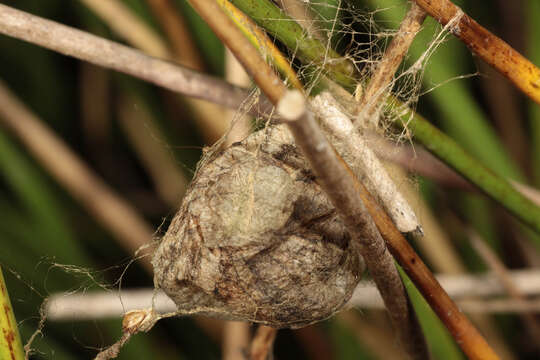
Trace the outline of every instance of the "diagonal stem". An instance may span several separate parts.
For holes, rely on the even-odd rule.
[[[263,325],[259,325],[250,346],[249,353],[249,360],[267,360],[272,358],[272,350],[273,346],[278,330],[274,328]]]
[[[25,357],[23,350],[22,344],[10,299],[8,293],[1,267],[0,268],[0,304],[1,308],[0,315],[0,331],[2,335],[0,338],[0,358],[4,359],[23,360]]]
[[[365,120],[370,120],[374,125],[378,125],[378,117],[376,113],[380,107],[385,103],[380,100],[392,89],[392,79],[408,50],[426,17],[426,12],[413,2],[410,8],[402,22],[398,31],[387,48],[383,57],[377,66],[362,96],[362,100],[360,101],[361,115]]]
[[[467,45],[471,51],[475,53],[507,78],[524,93],[537,103],[540,104],[540,69],[505,42],[480,25],[449,0],[413,0],[443,26],[452,21],[456,21],[450,31]]]
[[[207,75],[161,60],[148,56],[137,50],[49,20],[0,4],[0,33],[33,43],[68,56],[74,57],[100,66],[118,71],[147,81],[154,84],[179,93],[208,101],[231,108],[238,108],[249,94],[245,89],[229,84],[220,79]]]

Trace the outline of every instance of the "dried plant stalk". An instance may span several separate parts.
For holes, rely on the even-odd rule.
[[[156,291],[152,288],[123,290],[119,293],[102,291],[94,291],[82,293],[62,293],[54,294],[48,298],[45,310],[46,317],[49,321],[82,320],[91,320],[121,317],[125,311],[144,308],[152,306],[157,313],[169,313],[175,311],[176,307],[175,303],[161,291]],[[540,312],[540,270],[515,270],[508,272],[508,276],[519,291],[525,296],[535,299],[528,302],[526,306],[520,306],[505,299],[495,300],[489,299],[504,296],[506,292],[498,277],[492,273],[473,275],[466,274],[460,275],[437,275],[438,280],[444,288],[465,312],[475,312],[486,313],[491,311],[500,312],[516,312],[530,310]],[[373,282],[369,280],[360,281],[346,307],[354,307],[383,309],[384,304]],[[485,308],[481,308],[480,304],[486,304]],[[476,298],[473,302],[466,299]]]
[[[84,4],[101,18],[120,36],[144,51],[149,55],[164,59],[171,59],[172,57],[167,45],[162,40],[160,36],[152,28],[148,26],[135,15],[122,1],[114,0],[79,0]]]
[[[137,50],[49,20],[0,4],[0,33],[35,44],[60,53],[69,56],[130,75],[184,95],[206,100],[230,108],[238,108],[245,100],[249,96],[249,92],[244,89],[227,83],[220,79],[193,71],[169,62],[150,57]],[[253,111],[257,113],[257,109],[269,110],[268,104],[264,101]]]
[[[528,60],[504,41],[487,30],[466,14],[457,6],[449,0],[415,0],[415,2],[437,21],[444,25],[455,19],[459,20],[450,30],[453,34],[463,41],[470,49],[473,52],[505,76],[534,101],[540,104],[540,69]]]
[[[397,330],[402,345],[408,355],[414,359],[428,359],[429,355],[422,332],[411,306],[392,257],[388,251],[382,237],[367,208],[364,198],[374,203],[372,198],[362,197],[362,191],[368,192],[353,174],[344,161],[339,157],[318,126],[312,115],[298,99],[303,99],[299,92],[287,92],[278,104],[277,109],[284,119],[289,119],[289,127],[294,135],[295,141],[302,150],[317,177],[317,180],[342,217],[352,238],[359,244],[361,253],[383,299],[392,323]],[[392,228],[397,230],[392,223]]]
[[[407,14],[401,24],[399,30],[386,50],[383,58],[378,63],[366,88],[363,92],[359,107],[360,111],[359,117],[363,119],[362,123],[370,122],[377,127],[379,121],[378,110],[385,103],[381,101],[386,94],[390,92],[394,75],[402,61],[419,30],[427,14],[426,12],[413,2]]]
[[[249,328],[249,323],[236,321],[228,321],[224,324],[222,344],[222,360],[245,360],[245,353],[248,349],[250,337]]]
[[[366,187],[370,193],[375,195],[392,219],[398,229],[405,233],[411,232],[422,233],[422,228],[413,210],[399,191],[382,164],[355,127],[350,119],[340,107],[339,104],[329,92],[324,92],[311,99],[310,106],[334,146],[340,155],[349,165],[357,177]]]
[[[258,327],[250,348],[249,360],[266,360],[272,358],[272,349],[276,335],[277,335],[277,330],[273,328],[262,325]]]
[[[195,70],[203,71],[205,67],[204,62],[198,49],[189,31],[188,25],[180,13],[171,0],[146,0],[152,11],[155,15],[161,26],[166,34],[171,46],[174,50],[175,58],[183,65]]]

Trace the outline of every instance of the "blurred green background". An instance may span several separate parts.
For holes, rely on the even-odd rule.
[[[198,106],[169,92],[130,77],[75,60],[15,39],[0,35],[0,77],[17,97],[61,138],[78,157],[140,215],[159,236],[166,228],[180,202],[186,183],[192,175],[205,146],[211,145],[217,139],[199,120]],[[119,287],[118,281],[133,254],[127,252],[115,236],[50,174],[19,139],[0,122],[0,259],[24,342],[36,329],[40,319],[40,306],[46,297],[57,292],[97,290],[104,286],[114,290]],[[521,95],[504,79],[475,57],[456,39],[449,37],[437,49],[424,70],[423,91],[431,89],[419,99],[416,109],[457,141],[496,173],[535,186],[540,186],[540,108]],[[539,251],[530,245],[531,234],[484,195],[438,183],[420,175],[414,175],[416,186],[436,217],[464,271],[473,272],[486,271],[486,265],[469,244],[467,228],[472,228],[490,244],[509,268],[525,268],[539,266]],[[276,359],[389,359],[386,346],[397,343],[381,311],[362,311],[349,313],[300,331],[283,330],[278,333],[275,351]],[[149,334],[135,336],[120,354],[119,359],[213,359],[221,357],[221,325],[188,318],[163,320]],[[475,19],[540,66],[540,1],[535,0],[454,1]],[[351,42],[370,43],[375,36],[365,29],[397,28],[406,8],[406,2],[394,0],[313,0],[312,15],[328,24],[336,16],[342,23],[332,41],[341,52],[349,51]],[[114,342],[120,336],[120,319],[104,321],[78,321],[48,322],[34,344],[36,359],[76,359],[93,357],[98,349]],[[84,0],[5,1],[1,3],[110,39],[130,44]],[[224,48],[184,0],[166,1],[185,22],[199,60],[194,66],[216,76],[224,76],[226,59]],[[480,322],[487,326],[488,340],[496,342],[510,359],[537,359],[540,355],[535,338],[526,330],[520,316],[508,315],[485,316]],[[123,4],[156,33],[174,54],[174,47],[154,0],[122,0]],[[121,288],[152,286],[152,277],[139,264],[133,263],[122,278]],[[410,54],[407,62],[412,63],[426,48],[440,27],[429,17]],[[438,360],[463,358],[457,349],[444,346],[436,352]],[[425,258],[435,271],[445,271],[435,258]],[[469,73],[476,76],[446,81]]]

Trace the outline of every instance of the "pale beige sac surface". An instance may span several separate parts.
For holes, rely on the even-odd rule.
[[[268,127],[206,160],[197,173],[179,211],[174,218],[153,258],[156,287],[162,288],[175,302],[180,312],[205,314],[230,319],[252,321],[278,327],[300,327],[330,317],[348,301],[362,274],[364,267],[357,244],[352,241],[336,211],[318,186],[303,157],[293,143],[291,134],[283,125]]]

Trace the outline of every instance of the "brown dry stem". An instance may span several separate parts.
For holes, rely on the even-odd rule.
[[[349,232],[355,241],[361,244],[361,253],[372,276],[383,298],[393,324],[397,330],[403,345],[410,356],[415,359],[425,359],[429,358],[422,334],[413,310],[408,302],[406,293],[392,258],[386,247],[381,235],[366,209],[364,202],[359,196],[360,184],[345,163],[339,159],[334,149],[327,141],[317,124],[309,112],[304,112],[300,117],[288,123],[297,143],[303,151],[317,177],[318,182],[342,216]]]
[[[377,112],[384,102],[381,101],[385,95],[391,90],[392,80],[397,70],[419,30],[420,30],[427,13],[421,8],[413,2],[410,8],[402,22],[398,31],[392,40],[385,53],[382,59],[377,63],[377,67],[369,81],[368,85],[364,91],[360,104],[362,123],[372,122],[375,126],[378,125],[378,119]]]
[[[242,88],[227,83],[220,79],[178,66],[171,63],[148,56],[137,50],[49,20],[0,4],[0,33],[29,42],[72,57],[133,76],[170,90],[192,97],[209,101],[230,108],[238,108],[245,100],[249,96],[249,92]],[[268,111],[269,105],[263,101],[259,109]],[[253,113],[258,113],[256,108]]]
[[[160,23],[174,51],[175,59],[181,64],[198,71],[203,71],[205,67],[204,62],[196,45],[189,31],[187,24],[177,8],[170,0],[146,0],[157,19]]]
[[[387,214],[372,200],[371,196],[363,186],[359,184],[361,197],[364,201],[369,212],[374,219],[391,252],[410,277],[441,320],[445,324],[460,347],[472,359],[495,359],[499,358],[478,331],[450,298],[421,259],[399,231],[395,228]]]
[[[492,312],[519,312],[529,310],[538,312],[540,308],[540,270],[508,270],[508,276],[520,293],[532,299],[524,306],[519,305],[505,298],[494,300],[489,299],[502,297],[507,293],[498,277],[492,273],[479,274],[475,275],[468,274],[452,275],[441,274],[437,275],[437,279],[443,287],[465,312],[487,313]],[[117,293],[101,291],[94,291],[83,293],[60,293],[54,294],[49,298],[44,310],[48,320],[53,321],[82,320],[95,320],[121,317],[125,311],[147,308],[153,306],[154,310],[160,314],[174,312],[177,308],[175,303],[162,291],[156,291],[153,287],[143,289],[127,289]],[[384,304],[373,282],[369,280],[364,280],[359,283],[346,307],[358,307],[364,309],[384,309]],[[482,308],[477,304],[486,304],[486,308]],[[215,336],[215,340],[219,341],[220,336]],[[474,297],[474,302],[469,301]]]
[[[186,58],[181,54],[174,54],[163,40],[151,27],[147,25],[129,8],[117,0],[81,0],[90,8],[117,34],[125,39],[130,44],[153,56],[168,60],[175,60],[182,64]],[[212,144],[223,136],[226,130],[226,123],[220,120],[220,114],[223,110],[214,104],[203,102],[199,100],[187,97],[180,106],[185,106],[186,102],[193,112],[199,128],[207,143]],[[175,10],[169,8],[170,14],[174,16]],[[156,47],[163,51],[156,51]],[[184,36],[183,40],[187,40]],[[191,57],[188,61],[192,61]]]
[[[267,360],[271,358],[272,350],[275,338],[278,330],[274,328],[263,325],[260,325],[257,330],[250,346],[249,356],[249,360]]]
[[[85,5],[94,12],[108,24],[118,35],[150,55],[164,59],[170,59],[171,55],[166,44],[162,40],[160,36],[153,29],[149,27],[136,16],[123,2],[116,0],[79,0]]]
[[[245,354],[248,349],[250,336],[249,331],[249,323],[238,321],[225,321],[222,342],[222,360],[245,360]]]
[[[189,2],[199,14],[209,25],[224,44],[231,50],[238,60],[244,67],[271,102],[275,105],[285,93],[286,88],[279,78],[259,54],[258,50],[251,45],[240,31],[215,2],[207,0],[193,0]]]
[[[450,30],[456,36],[464,42],[472,52],[476,53],[479,57],[492,66],[506,77],[524,93],[540,105],[540,69],[528,60],[504,41],[487,30],[466,14],[457,6],[449,0],[413,0],[435,19],[444,26],[453,20],[457,20]]]

